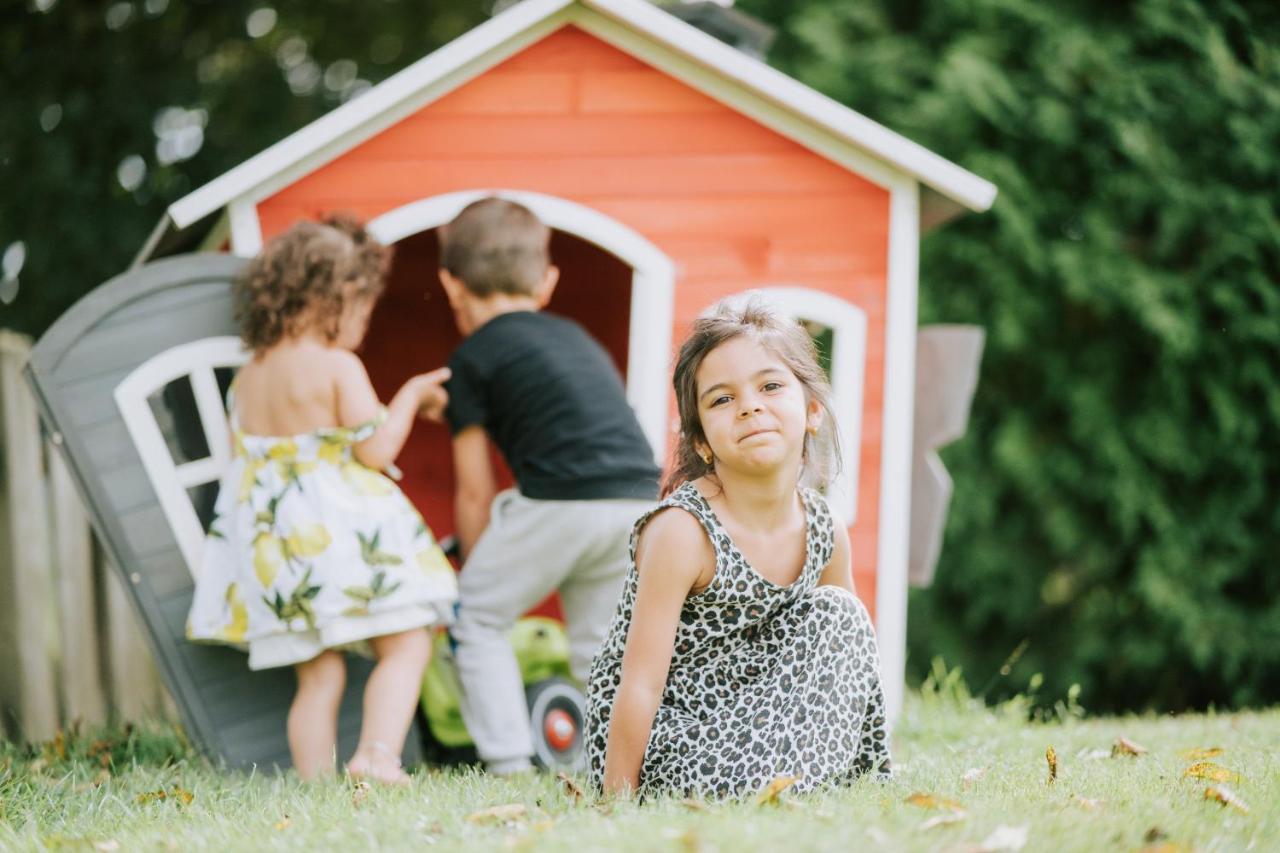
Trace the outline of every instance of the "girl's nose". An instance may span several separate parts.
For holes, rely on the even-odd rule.
[[[739,414],[741,418],[749,417],[750,415],[758,413],[762,410],[762,405],[757,402],[747,400],[743,400],[743,404]]]

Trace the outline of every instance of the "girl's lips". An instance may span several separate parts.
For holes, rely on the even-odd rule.
[[[741,442],[746,440],[755,436],[777,432],[777,430],[769,428],[761,428],[748,433],[739,438],[738,441]]]

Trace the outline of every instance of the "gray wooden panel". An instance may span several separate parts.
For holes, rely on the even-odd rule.
[[[59,368],[65,382],[77,382],[111,375],[122,370],[132,370],[138,363],[135,353],[138,347],[154,352],[214,334],[237,334],[231,315],[231,297],[226,285],[200,285],[203,298],[188,306],[183,313],[157,312],[105,329],[96,328],[67,353]],[[224,320],[210,328],[213,317]]]
[[[117,416],[92,426],[79,430],[79,435],[86,447],[92,448],[95,468],[102,478],[104,485],[108,487],[114,486],[115,477],[125,470],[142,472],[140,459],[122,419]]]
[[[194,581],[179,550],[175,547],[140,559],[137,564],[140,572],[146,579],[157,599],[166,600],[178,594],[184,594],[190,599],[194,586]]]
[[[156,555],[165,549],[177,549],[176,539],[158,503],[153,503],[138,510],[118,516],[125,542],[133,556],[131,562],[135,567],[139,567],[142,559]]]
[[[295,684],[291,671],[250,672],[245,654],[229,648],[188,643],[184,628],[194,586],[114,401],[114,387],[137,366],[172,346],[215,335],[234,334],[228,296],[230,280],[243,264],[239,259],[208,255],[171,258],[150,264],[104,284],[74,306],[46,333],[33,352],[27,373],[47,425],[63,434],[63,451],[96,530],[141,616],[147,639],[193,740],[215,760],[237,768],[289,766],[285,720]],[[349,756],[357,740],[363,689],[372,663],[351,657],[340,725],[342,757]],[[416,726],[407,741],[406,764],[420,760],[420,745]]]

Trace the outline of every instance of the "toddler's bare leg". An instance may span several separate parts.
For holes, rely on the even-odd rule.
[[[341,654],[332,650],[326,650],[313,659],[296,665],[297,689],[287,719],[287,732],[293,763],[300,777],[307,781],[333,773],[339,705],[345,688],[345,661]]]
[[[407,777],[399,767],[399,758],[420,694],[423,674],[431,653],[431,638],[426,629],[421,628],[370,639],[378,661],[365,686],[360,743],[347,768],[353,776],[367,776],[379,781],[398,783],[407,781]]]

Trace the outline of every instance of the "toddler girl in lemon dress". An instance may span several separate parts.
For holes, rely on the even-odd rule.
[[[205,545],[188,624],[189,639],[247,647],[252,670],[293,665],[299,682],[286,724],[294,766],[304,780],[333,772],[338,709],[345,685],[345,661],[339,649],[356,646],[371,651],[377,661],[366,686],[360,744],[346,767],[350,774],[393,783],[408,781],[398,762],[431,649],[427,626],[450,623],[457,592],[454,572],[423,520],[394,482],[378,472],[394,463],[418,414],[438,421],[446,403],[447,368],[409,378],[386,407],[381,405],[360,359],[355,355],[382,287],[390,253],[352,220],[337,217],[324,223],[302,222],[271,242],[235,283],[235,302],[242,338],[254,356],[238,373],[229,399],[235,456],[223,479]]]

